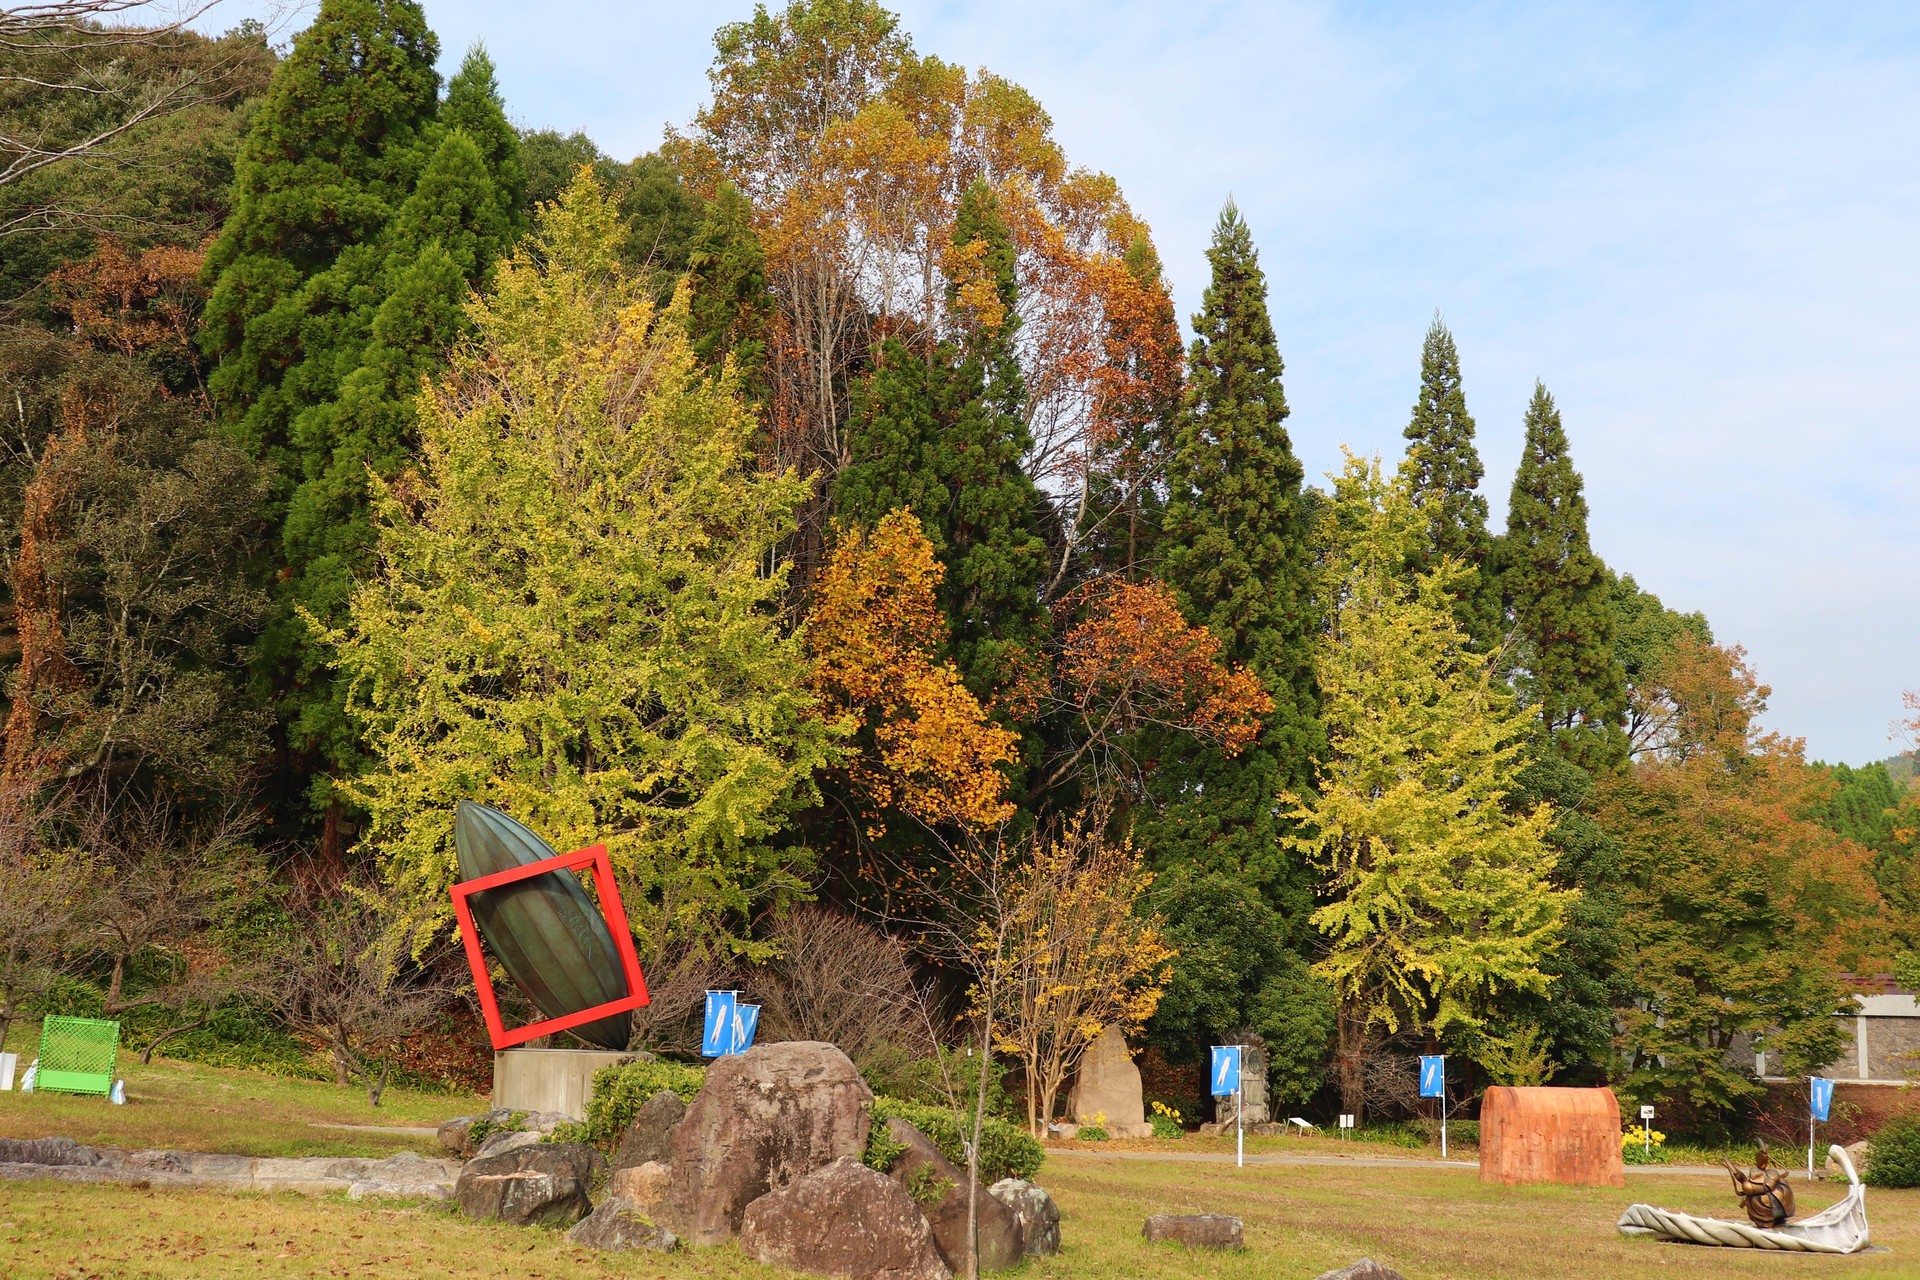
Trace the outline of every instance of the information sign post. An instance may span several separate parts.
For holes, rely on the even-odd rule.
[[[1211,1094],[1217,1098],[1231,1096],[1234,1102],[1236,1129],[1236,1167],[1244,1167],[1244,1147],[1242,1093],[1242,1046],[1213,1046],[1212,1051],[1211,1076]]]
[[[1816,1124],[1829,1119],[1833,1090],[1833,1080],[1824,1078],[1810,1077],[1809,1139],[1807,1168],[1810,1179],[1814,1172]]]
[[[1651,1105],[1642,1105],[1639,1109],[1643,1139],[1643,1154],[1646,1158],[1645,1162],[1650,1163],[1651,1124],[1655,1116],[1655,1108]]]
[[[1420,1059],[1419,1075],[1420,1093],[1421,1098],[1433,1098],[1438,1099],[1442,1124],[1442,1159],[1448,1158],[1447,1110],[1445,1094],[1444,1055],[1423,1055]]]

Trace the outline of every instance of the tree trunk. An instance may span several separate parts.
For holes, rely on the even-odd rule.
[[[150,1065],[152,1056],[160,1045],[179,1034],[205,1026],[210,1020],[210,1016],[204,1016],[192,1022],[167,1028],[144,1047],[140,1054],[140,1061],[143,1066]]]
[[[336,1086],[343,1088],[351,1085],[351,1061],[344,1048],[337,1043],[329,1047],[335,1072]]]
[[[980,1193],[980,1148],[991,1068],[992,1020],[990,1016],[982,1019],[982,1034],[971,1140],[967,1147],[968,1199],[967,1235],[968,1253],[966,1272],[967,1280],[979,1280],[978,1197]]]
[[[1367,1027],[1364,1015],[1354,1010],[1343,1010],[1338,1019],[1336,1050],[1336,1077],[1343,1110],[1355,1117],[1355,1124],[1359,1124],[1364,1113],[1365,1093],[1365,1062],[1367,1043]]]

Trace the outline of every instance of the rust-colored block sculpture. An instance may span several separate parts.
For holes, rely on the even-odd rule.
[[[1492,1087],[1482,1099],[1480,1127],[1480,1177],[1483,1182],[1507,1184],[1538,1183],[1623,1187],[1625,1182],[1621,1148],[1621,1121],[1617,1100],[1609,1088]]]

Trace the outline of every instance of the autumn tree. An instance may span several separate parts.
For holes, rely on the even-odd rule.
[[[868,836],[882,835],[889,810],[926,825],[992,829],[1013,815],[1001,769],[1014,761],[1016,734],[992,723],[951,662],[938,660],[947,642],[947,624],[935,601],[944,570],[913,513],[898,510],[882,518],[869,534],[855,526],[843,532],[816,583],[806,633],[812,684],[823,714],[836,721],[854,752],[845,769],[863,804]]]
[[[1456,617],[1479,651],[1488,652],[1501,640],[1504,628],[1488,529],[1488,502],[1478,489],[1485,472],[1475,442],[1475,424],[1466,407],[1457,347],[1453,336],[1436,314],[1423,343],[1419,395],[1404,433],[1409,445],[1401,467],[1408,480],[1413,501],[1425,521],[1425,533],[1417,549],[1412,571],[1430,570],[1442,557],[1452,557],[1463,569],[1456,591]]]
[[[1143,909],[1153,877],[1130,842],[1103,834],[1107,815],[1097,811],[1068,818],[1056,831],[1036,839],[1023,866],[1015,874],[1010,896],[1004,1010],[996,1021],[996,1047],[1015,1056],[1024,1070],[1028,1126],[1037,1137],[1053,1117],[1056,1099],[1093,1042],[1111,1025],[1133,1033],[1147,1021],[1160,1001],[1172,952],[1164,943],[1164,921]]]
[[[1516,787],[1530,713],[1517,706],[1485,655],[1474,653],[1452,610],[1459,565],[1448,559],[1410,580],[1403,570],[1423,528],[1405,479],[1385,480],[1377,463],[1350,458],[1336,484],[1323,535],[1333,619],[1315,655],[1330,748],[1314,793],[1288,797],[1288,817],[1299,825],[1286,844],[1323,871],[1325,903],[1311,917],[1327,944],[1315,970],[1334,985],[1340,1008],[1336,1065],[1343,1110],[1362,1111],[1369,1038],[1406,1031],[1429,1034],[1472,1054],[1511,1036],[1490,1018],[1494,998],[1509,989],[1540,990],[1573,893],[1550,886],[1553,856],[1543,839],[1553,817],[1544,807],[1516,816],[1503,803]]]
[[[1680,1098],[1707,1113],[1725,1115],[1764,1092],[1748,1066],[1729,1052],[1742,1036],[1781,1074],[1802,1074],[1834,1059],[1842,1045],[1835,1017],[1846,1001],[1841,975],[1876,946],[1871,930],[1879,904],[1865,850],[1821,825],[1817,815],[1834,788],[1826,772],[1806,765],[1800,742],[1764,731],[1757,722],[1769,695],[1737,649],[1720,648],[1683,633],[1657,675],[1636,690],[1636,718],[1655,727],[1631,769],[1602,779],[1599,821],[1620,842],[1623,907],[1618,1048],[1626,1070],[1626,1087],[1636,1095]]]
[[[7,496],[12,534],[4,548],[11,629],[17,645],[1,774],[30,784],[75,783],[147,793],[160,789],[186,802],[240,794],[264,744],[262,715],[245,691],[244,652],[264,611],[260,594],[247,580],[248,557],[259,544],[262,479],[244,454],[217,433],[195,388],[199,377],[188,345],[200,302],[197,254],[163,247],[132,254],[109,242],[95,258],[59,271],[51,290],[68,322],[64,335],[16,329],[0,342],[0,364],[13,388],[13,443]]]
[[[1154,381],[1162,398],[1178,378],[1178,344],[1159,340],[1171,328],[1166,285],[1137,250],[1147,233],[1108,177],[1070,168],[1041,106],[1016,84],[916,54],[895,15],[869,0],[803,0],[722,28],[716,36],[711,99],[668,148],[704,192],[728,180],[748,198],[767,258],[767,279],[777,302],[769,366],[769,411],[776,459],[829,480],[848,456],[848,430],[860,377],[892,337],[921,357],[943,337],[953,285],[970,279],[974,259],[952,253],[962,205],[977,179],[989,182],[1012,247],[1020,335],[1014,351],[1024,383],[1025,473],[1055,499],[1061,533],[1050,582],[1065,582],[1077,548],[1104,514],[1088,509],[1096,472],[1088,461],[1144,398],[1142,380]],[[804,517],[799,555],[806,568],[826,542],[828,511],[818,503]]]
[[[354,593],[346,626],[320,631],[333,648],[376,763],[353,792],[372,817],[366,838],[395,905],[443,922],[453,865],[451,818],[456,799],[477,797],[513,813],[562,847],[607,843],[638,931],[656,951],[687,935],[741,937],[748,907],[798,891],[798,851],[780,846],[779,835],[829,756],[832,728],[812,711],[801,639],[785,632],[775,611],[787,570],[775,552],[805,487],[796,476],[757,471],[749,451],[754,426],[731,371],[702,371],[687,340],[685,292],[663,313],[618,261],[623,235],[609,197],[585,174],[541,218],[535,240],[500,267],[492,292],[468,305],[472,334],[419,403],[422,459],[401,483],[375,485],[380,571]]]
[[[1507,531],[1498,548],[1502,597],[1510,619],[1517,688],[1555,748],[1570,761],[1594,775],[1616,767],[1625,759],[1626,693],[1624,675],[1614,648],[1615,615],[1609,604],[1607,569],[1589,547],[1588,510],[1579,473],[1574,468],[1559,410],[1544,386],[1537,383],[1526,413],[1524,447],[1510,497]]]

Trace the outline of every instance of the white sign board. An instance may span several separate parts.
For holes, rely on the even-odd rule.
[[[1655,1118],[1655,1108],[1651,1105],[1642,1105],[1639,1109],[1640,1120],[1650,1122]]]

